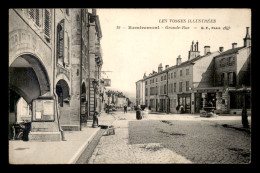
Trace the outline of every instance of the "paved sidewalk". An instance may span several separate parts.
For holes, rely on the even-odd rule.
[[[19,141],[9,140],[9,163],[12,164],[71,164],[75,163],[81,154],[96,134],[101,128],[91,128],[92,122],[88,122],[86,127],[82,127],[82,131],[64,131],[66,141],[45,142],[25,141]],[[99,125],[111,125],[115,119],[113,114],[102,114],[99,118]]]

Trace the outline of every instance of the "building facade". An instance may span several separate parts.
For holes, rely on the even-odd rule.
[[[137,81],[136,84],[136,105],[144,105],[145,103],[145,84],[142,78],[141,80]],[[147,75],[144,75],[144,79],[146,76]]]
[[[136,83],[144,82],[145,86],[145,105],[152,109],[150,111],[158,112],[175,113],[177,112],[176,107],[179,105],[183,105],[185,113],[201,113],[208,105],[211,101],[216,112],[216,113],[241,114],[244,103],[247,109],[251,110],[251,99],[250,95],[251,89],[250,79],[251,53],[251,39],[248,26],[244,41],[244,45],[238,48],[236,43],[232,43],[232,49],[225,51],[223,47],[220,47],[218,51],[212,52],[210,50],[210,46],[204,46],[204,52],[201,56],[198,47],[198,42],[192,42],[191,47],[188,53],[188,60],[184,62],[181,61],[181,55],[176,60],[176,65],[171,67],[166,65],[164,71],[161,63],[158,67],[158,72],[153,72]],[[140,93],[141,86],[136,84],[136,89],[137,93]],[[136,100],[137,102],[140,98],[138,94]]]
[[[251,38],[249,32],[249,27],[247,27],[246,34],[244,41],[244,45],[240,47],[237,47],[237,43],[232,43],[232,48],[228,50],[223,52],[219,55],[214,58],[214,87],[218,87],[222,89],[217,95],[219,100],[216,106],[216,111],[220,113],[241,114],[243,105],[249,110],[249,113],[251,113],[251,67],[250,69],[251,63]]]
[[[100,40],[102,36],[99,21],[95,9],[35,9],[10,9],[9,12],[9,109],[9,125],[17,122],[18,111],[17,104],[20,98],[25,100],[29,109],[29,114],[31,114],[31,131],[29,135],[29,140],[61,140],[61,130],[80,130],[83,122],[82,116],[91,115],[90,106],[95,104],[95,109],[99,110],[97,104],[99,101],[99,94],[94,96],[94,100],[90,99],[94,80],[98,83],[103,61],[100,51]],[[96,85],[98,91],[100,86]]]

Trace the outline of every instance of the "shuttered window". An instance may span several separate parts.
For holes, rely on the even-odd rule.
[[[179,82],[179,92],[182,92],[182,82]]]
[[[64,64],[64,19],[58,24],[57,29],[57,54],[58,62],[61,62],[63,66]]]
[[[50,10],[46,9],[44,11],[44,33],[49,39],[50,37],[51,23],[51,15]]]
[[[233,86],[235,86],[236,80],[236,76],[235,72],[231,72],[229,73],[228,74],[228,85],[232,87]]]
[[[29,17],[34,21],[37,26],[40,26],[40,10],[36,8],[31,8],[33,9],[29,9],[28,14],[29,12]]]
[[[186,81],[186,91],[189,91],[189,81]]]
[[[189,69],[186,69],[186,75],[189,75]]]

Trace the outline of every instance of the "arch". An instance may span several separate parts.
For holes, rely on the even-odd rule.
[[[50,81],[45,67],[40,59],[36,56],[32,54],[23,54],[14,59],[14,60],[10,66],[9,67],[9,85],[25,99],[27,103],[30,103],[33,99],[37,98],[41,95],[43,95],[50,91]]]
[[[81,87],[81,102],[86,102],[87,98],[86,100],[86,92],[87,94],[86,89],[86,87],[85,82],[82,82]]]
[[[70,89],[67,82],[63,79],[61,79],[57,82],[56,87],[56,92],[58,96],[58,101],[61,107],[63,107],[63,103],[65,99],[68,100],[70,99]]]
[[[70,82],[66,75],[62,74],[64,73],[59,73],[58,76],[56,76],[55,82],[56,80],[55,84],[56,82],[55,87],[60,80],[64,80],[67,84],[69,89],[69,93],[71,93],[71,90],[69,86],[70,86]]]

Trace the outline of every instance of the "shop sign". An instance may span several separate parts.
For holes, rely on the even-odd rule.
[[[110,87],[111,85],[111,79],[103,79],[104,81],[104,86],[106,87]]]

